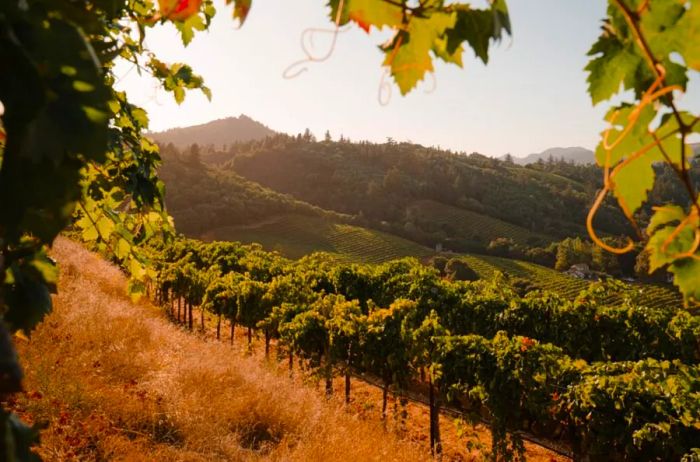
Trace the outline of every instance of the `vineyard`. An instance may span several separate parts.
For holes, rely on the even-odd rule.
[[[319,254],[293,262],[251,246],[220,242],[210,244],[184,240],[154,248],[158,276],[150,292],[175,320],[193,330],[195,306],[217,318],[217,338],[221,337],[221,319],[228,319],[232,334],[237,325],[246,330],[249,344],[255,332],[264,337],[266,356],[273,338],[291,366],[295,358],[324,381],[330,395],[334,376],[345,376],[346,401],[351,394],[351,377],[359,373],[378,378],[384,390],[382,415],[386,415],[387,392],[400,396],[420,390],[427,391],[430,408],[430,439],[433,452],[440,453],[439,408],[445,404],[485,417],[490,422],[494,458],[522,460],[524,447],[519,430],[567,444],[576,458],[598,460],[696,460],[700,435],[700,318],[673,305],[649,307],[639,303],[633,289],[614,281],[591,284],[573,302],[549,292],[519,295],[502,276],[470,283],[443,279],[437,271],[410,257],[377,265],[343,263]]]
[[[582,280],[543,266],[532,263],[499,257],[470,254],[460,256],[480,277],[489,279],[498,271],[512,276],[526,279],[532,282],[535,287],[554,292],[568,299],[574,299],[583,290],[589,286],[590,281]],[[672,307],[682,305],[682,299],[672,287],[659,284],[637,284],[633,283],[628,286],[635,291],[639,302],[651,306]],[[612,300],[619,300],[619,297],[612,296]]]
[[[289,258],[300,258],[314,252],[327,252],[344,260],[368,263],[378,263],[407,256],[423,257],[431,254],[430,250],[416,243],[382,232],[350,225],[335,223],[320,218],[288,214],[258,225],[238,227],[221,227],[208,232],[202,237],[207,240],[218,240],[239,241],[245,243],[259,242],[266,250],[275,251]]]
[[[553,162],[528,170],[475,153],[469,156],[394,140],[418,126],[426,140],[470,122],[445,97],[382,121],[361,103],[366,124],[398,130],[382,144],[316,138],[311,131],[253,142],[231,159],[237,172],[289,197],[229,176],[242,194],[223,194],[227,181],[205,187],[174,177],[202,199],[192,206],[190,193],[176,207],[196,235],[208,231],[207,239],[262,241],[264,246],[190,240],[177,236],[160,178],[160,148],[146,136],[150,117],[120,82],[133,69],[167,93],[180,105],[194,90],[211,100],[213,91],[188,63],[162,61],[150,48],[153,29],[170,25],[185,47],[210,27],[221,6],[242,27],[255,0],[228,0],[215,8],[213,0],[83,1],[14,0],[0,3],[0,381],[0,460],[23,462],[50,460],[427,460],[411,448],[324,406],[309,393],[298,393],[266,372],[233,366],[223,344],[222,322],[229,325],[231,342],[242,328],[250,349],[254,336],[264,339],[265,360],[323,381],[329,398],[340,379],[349,404],[354,376],[369,377],[382,388],[381,418],[386,422],[389,392],[394,396],[395,415],[405,419],[408,396],[429,402],[429,451],[438,461],[443,453],[439,411],[447,406],[468,419],[488,422],[493,441],[482,456],[494,461],[525,461],[523,433],[565,445],[576,461],[700,461],[700,165],[691,144],[700,132],[700,118],[692,96],[700,68],[700,0],[608,0],[606,12],[588,25],[601,29],[585,58],[587,90],[593,106],[603,103],[605,126],[595,151],[598,179]],[[393,87],[406,96],[442,62],[463,67],[465,50],[487,65],[491,47],[513,33],[507,0],[480,3],[395,0],[331,0],[325,5],[330,24],[317,26],[314,11],[300,12],[302,56],[282,73],[292,79],[336,53],[336,37],[350,27],[383,33],[379,105],[389,104]],[[581,235],[583,225],[596,249],[617,255],[635,255],[635,271],[672,279],[684,302],[663,286],[639,286],[607,278],[590,284],[530,264],[488,257],[462,256],[478,274],[458,261],[432,258],[430,249],[382,232],[351,226],[351,215],[381,231],[392,229],[420,242],[452,244],[452,250],[486,249],[483,241],[501,236],[537,247],[545,237],[526,232],[527,228],[562,237]],[[155,317],[126,299],[110,270],[86,260],[60,270],[49,252],[63,231],[80,240],[128,272],[131,297],[147,296],[163,311]],[[521,96],[525,74],[536,80],[529,109],[564,103],[546,82],[536,60],[508,75]],[[503,140],[515,139],[489,92],[493,79],[470,86],[486,96],[478,110],[480,122],[492,121]],[[580,48],[561,41],[554,28],[571,20],[551,7],[533,14],[549,23],[534,32],[553,32],[551,58]],[[321,97],[334,115],[348,108],[335,90],[326,99],[316,86],[298,102]],[[421,201],[440,201],[485,211],[523,228]],[[217,342],[194,343],[195,311],[202,329],[214,319]],[[183,160],[183,171],[205,169],[196,144]],[[216,36],[204,56],[214,65],[227,46]],[[254,54],[262,42],[278,44],[280,37],[266,34],[239,47]],[[331,37],[329,49],[319,55],[309,50],[317,33]],[[514,255],[507,238],[487,246],[492,254]],[[277,97],[254,104],[256,108],[292,107]],[[565,134],[557,122],[532,121],[554,133]],[[225,72],[255,72],[242,61]],[[592,264],[606,269],[604,258],[590,250]],[[567,245],[558,246],[557,267],[566,259]],[[336,130],[355,119],[328,120]],[[469,450],[474,445],[468,430],[460,435]],[[163,330],[164,314],[180,325]],[[24,368],[18,352],[38,364]],[[66,295],[55,293],[71,279]]]
[[[380,263],[407,256],[424,258],[434,254],[431,250],[416,243],[385,233],[355,226],[330,222],[319,218],[296,215],[285,215],[273,220],[256,226],[219,228],[211,231],[204,236],[208,240],[226,240],[247,243],[260,243],[267,251],[276,251],[287,258],[298,259],[315,252],[325,252],[343,261],[359,263]],[[534,263],[492,256],[472,254],[446,254],[447,257],[458,257],[469,265],[481,278],[490,279],[498,272],[530,281],[533,287],[551,291],[572,300],[591,283]],[[682,300],[672,287],[659,284],[630,284],[637,294],[639,303],[651,306],[679,306]],[[612,295],[611,301],[620,301],[619,297]]]
[[[439,229],[449,227],[452,234],[468,237],[486,244],[497,238],[509,238],[517,243],[526,244],[537,242],[547,242],[552,241],[552,237],[530,231],[523,227],[506,222],[490,216],[429,200],[416,201],[407,211],[419,223]]]

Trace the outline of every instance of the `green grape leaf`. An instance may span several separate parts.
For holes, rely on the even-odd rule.
[[[614,187],[613,192],[621,206],[631,214],[635,213],[647,199],[649,191],[653,188],[655,177],[655,172],[653,168],[654,159],[649,156],[643,156],[632,161],[619,170],[614,179]]]
[[[688,67],[700,72],[700,46],[698,46],[697,39],[700,35],[700,1],[696,0],[689,1],[690,7],[678,22],[677,26],[674,30],[678,37],[675,41],[679,52]]]
[[[7,310],[4,315],[4,320],[13,331],[22,330],[28,334],[51,310],[52,306],[49,286],[40,274],[30,271],[26,263],[12,265],[10,269],[13,283],[3,289]]]
[[[504,29],[508,34],[512,34],[511,26],[507,6],[504,0],[496,0],[491,3],[490,10],[471,9],[468,5],[458,4],[451,6],[457,15],[455,26],[445,32],[448,39],[447,47],[448,53],[453,53],[466,41],[473,50],[476,56],[486,64],[488,60],[488,48],[491,40],[497,41],[501,39]]]
[[[461,68],[463,65],[462,57],[463,53],[463,48],[461,44],[452,52],[449,51],[447,47],[447,38],[437,38],[434,43],[432,50],[436,57],[437,57],[448,63],[454,64]]]
[[[512,29],[507,4],[505,0],[493,0],[491,3],[491,10],[494,16],[494,37],[496,40],[500,40],[502,36],[502,31],[505,30],[510,35],[512,35]]]
[[[109,109],[107,105],[109,90],[88,38],[80,29],[57,18],[24,23],[22,33],[14,40],[7,39],[13,32],[0,36],[0,62],[12,63],[13,72],[0,74],[0,98],[5,108],[3,124],[9,136],[3,155],[14,162],[4,162],[0,174],[0,225],[7,240],[17,240],[22,233],[28,232],[47,242],[53,239],[70,221],[74,205],[80,194],[79,173],[82,160],[103,161],[108,140]]]
[[[125,259],[129,254],[131,250],[131,245],[129,241],[123,238],[119,238],[116,244],[113,249],[116,257],[121,260]]]
[[[648,242],[646,248],[649,252],[650,273],[651,273],[662,267],[675,261],[678,255],[688,252],[692,247],[695,236],[694,227],[690,225],[685,225],[680,232],[676,232],[677,226],[666,226],[655,231]]]
[[[675,50],[679,36],[677,28],[675,27],[678,22],[684,15],[685,9],[682,3],[676,0],[655,0],[654,2],[650,2],[647,11],[640,15],[640,28],[644,37],[655,55],[665,57]]]
[[[354,22],[365,31],[369,33],[371,25],[381,30],[384,27],[395,28],[403,23],[404,18],[402,9],[397,5],[383,1],[379,2],[375,0],[345,0],[343,6],[343,10],[340,14],[339,21],[341,25],[346,24],[350,21]],[[338,14],[339,0],[332,0],[328,3],[331,8],[330,15],[331,20],[335,22]]]
[[[694,258],[685,258],[677,260],[669,266],[669,270],[674,276],[674,283],[687,300],[700,301],[700,257],[696,254]]]
[[[686,214],[682,207],[675,205],[666,205],[654,208],[654,213],[651,218],[646,232],[650,235],[654,233],[657,229],[663,225],[667,225],[674,222],[680,222],[686,218]]]
[[[200,15],[197,14],[189,16],[185,21],[178,21],[174,23],[177,29],[180,33],[183,44],[185,46],[189,45],[195,35],[195,31],[202,31],[206,29],[206,25],[204,19]]]
[[[181,104],[184,101],[185,97],[185,89],[181,86],[177,86],[173,88],[173,95],[175,100],[177,104]]]
[[[180,63],[176,63],[169,65],[161,61],[152,56],[146,66],[152,71],[154,77],[161,81],[164,89],[173,93],[175,101],[179,104],[184,101],[187,89],[200,89],[209,99],[211,96],[209,89],[204,85],[204,81],[201,76],[195,74],[190,66]]]
[[[662,118],[659,128],[655,131],[656,135],[660,142],[658,146],[654,147],[652,151],[655,158],[659,160],[664,160],[680,168],[683,162],[688,166],[693,153],[691,147],[686,143],[681,144],[681,137],[678,120],[673,114],[667,113]],[[691,124],[695,118],[687,112],[680,112],[679,115],[684,124]]]
[[[640,113],[634,125],[626,136],[618,143],[616,142],[630,122],[630,117],[635,110],[635,106],[624,104],[617,107],[611,108],[606,115],[605,119],[613,125],[608,135],[607,139],[609,145],[616,145],[610,152],[610,166],[612,167],[625,158],[633,154],[653,142],[653,138],[649,134],[648,127],[656,115],[654,108],[650,105],[645,106]],[[604,148],[602,139],[596,150],[595,156],[598,165],[604,166],[606,160],[607,152]]]
[[[30,259],[27,264],[30,272],[34,273],[34,277],[38,280],[43,282],[52,293],[56,292],[58,283],[59,271],[55,261],[48,257],[45,252],[42,251],[35,253],[34,258]]]
[[[425,19],[413,17],[408,26],[408,30],[397,33],[390,45],[384,48],[386,56],[383,64],[390,67],[391,73],[403,95],[407,94],[419,81],[423,79],[426,72],[434,70],[430,53],[436,40],[441,37],[446,29],[453,26],[455,21],[455,14],[434,13]]]
[[[488,63],[488,52],[489,42],[494,32],[494,14],[486,10],[476,10],[468,8],[461,8],[457,10],[457,18],[454,27],[446,31],[447,41],[447,49],[448,53],[454,53],[463,42],[467,41],[473,50],[476,56],[482,60],[485,64]]]
[[[637,69],[643,62],[643,58],[639,55],[630,51],[615,37],[606,31],[593,46],[589,52],[589,56],[600,55],[591,60],[585,69],[589,74],[587,80],[589,85],[588,90],[594,105],[609,98],[618,92],[626,77],[630,75],[634,75]]]
[[[666,85],[678,85],[685,91],[687,87],[688,77],[687,72],[687,68],[684,66],[674,62],[667,59],[663,59],[662,63],[666,71],[665,80]],[[664,99],[662,96],[662,100]]]

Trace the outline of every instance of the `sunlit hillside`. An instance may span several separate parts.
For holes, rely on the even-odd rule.
[[[20,343],[20,354],[25,368],[27,393],[16,400],[15,407],[30,421],[51,424],[43,431],[38,452],[48,461],[87,460],[164,461],[265,460],[291,461],[330,460],[364,461],[369,460],[394,461],[427,460],[426,448],[399,441],[383,431],[377,422],[360,421],[324,399],[312,389],[265,368],[257,359],[233,355],[228,345],[206,341],[180,330],[165,319],[158,310],[147,304],[133,304],[126,295],[124,278],[118,269],[69,241],[60,239],[52,252],[61,265],[62,274],[53,312],[33,333],[30,341]]]
[[[700,462],[700,0],[543,0],[329,0],[318,2],[275,0],[1,0],[0,13],[0,462],[372,462]]]
[[[218,240],[239,241],[245,243],[261,243],[266,250],[277,251],[288,258],[300,258],[308,254],[321,251],[333,254],[342,260],[367,263],[379,263],[407,256],[424,257],[432,254],[431,249],[400,237],[371,229],[325,220],[321,218],[300,215],[286,214],[255,224],[215,228],[201,235],[206,240]]]

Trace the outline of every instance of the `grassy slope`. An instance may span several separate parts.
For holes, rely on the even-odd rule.
[[[378,422],[362,421],[325,402],[319,393],[262,365],[257,359],[233,354],[227,345],[210,342],[185,332],[171,324],[154,308],[147,304],[135,305],[125,295],[125,280],[117,269],[71,242],[60,239],[52,252],[62,267],[58,296],[54,298],[55,310],[34,332],[30,342],[20,344],[20,355],[26,373],[25,386],[28,391],[14,406],[26,418],[50,423],[42,433],[41,455],[48,461],[83,460],[174,461],[263,460],[308,461],[333,460],[363,461],[368,460],[404,461],[429,459],[424,450],[383,432]]]

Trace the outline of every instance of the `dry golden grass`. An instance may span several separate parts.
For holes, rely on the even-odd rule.
[[[339,461],[408,461],[429,459],[425,447],[398,440],[395,436],[382,430],[378,422],[362,420],[323,398],[320,394],[266,367],[256,359],[233,354],[228,346],[191,335],[170,324],[158,310],[145,303],[134,305],[125,294],[125,279],[116,268],[68,240],[58,239],[52,253],[62,266],[59,293],[54,299],[54,311],[19,348],[26,374],[25,387],[28,391],[11,404],[25,419],[47,423],[38,452],[47,460],[200,461],[230,460]]]

